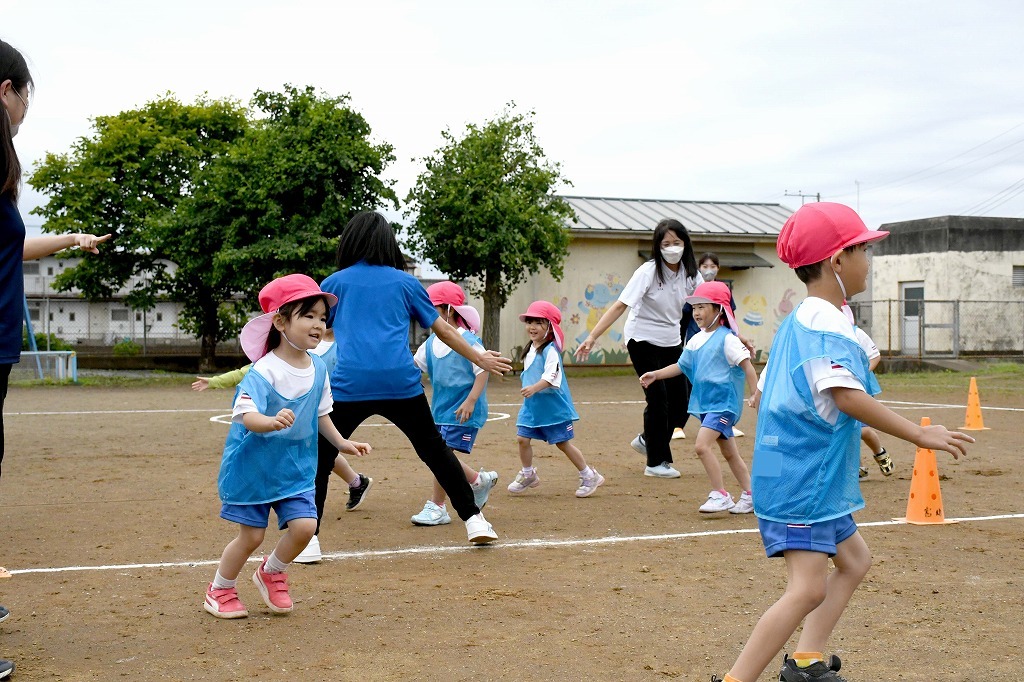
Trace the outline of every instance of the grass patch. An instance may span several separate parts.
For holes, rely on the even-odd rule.
[[[877,375],[883,390],[909,390],[917,392],[926,392],[931,395],[930,399],[960,401],[966,401],[971,377],[977,378],[980,394],[993,393],[1013,395],[1024,395],[1024,365],[1016,363],[1002,362],[987,363],[974,372],[945,371],[931,372],[889,373]]]
[[[37,379],[10,380],[10,386],[26,388],[59,387],[140,387],[163,386],[188,386],[195,380],[192,374],[168,372],[153,370],[153,371],[122,373],[115,372],[93,373],[79,373],[78,382],[60,381],[50,378],[41,380]]]

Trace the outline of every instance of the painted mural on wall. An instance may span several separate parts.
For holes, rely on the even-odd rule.
[[[564,307],[560,305],[563,315],[563,321],[568,321],[566,328],[567,337],[572,336],[572,343],[567,343],[563,353],[568,359],[592,331],[609,306],[617,300],[624,286],[617,274],[600,274],[598,281],[588,284],[582,293],[583,297],[572,305],[563,297]],[[599,339],[593,351],[585,364],[623,364],[628,362],[628,354],[625,348],[622,333],[614,327],[621,328],[621,324],[624,320],[624,315],[617,324]]]

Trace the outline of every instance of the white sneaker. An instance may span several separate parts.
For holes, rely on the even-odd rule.
[[[479,481],[475,487],[471,486],[473,490],[475,503],[478,509],[482,510],[487,503],[490,492],[496,484],[498,479],[498,473],[493,471],[484,471],[482,470],[478,472],[479,476]]]
[[[587,497],[594,493],[599,486],[603,485],[606,479],[593,468],[591,477],[585,477],[582,473],[580,476],[580,483],[578,488],[575,493],[576,497],[581,498]]]
[[[664,462],[654,467],[648,466],[645,468],[644,475],[649,477],[670,478],[680,478],[680,472],[672,467],[670,463]]]
[[[681,439],[685,439],[686,437],[684,430],[681,428],[675,428],[671,437],[672,440]]]
[[[451,522],[451,518],[444,506],[440,506],[429,499],[425,504],[422,511],[411,517],[411,521],[414,525],[423,526],[434,526],[448,524]]]
[[[734,514],[745,514],[754,512],[751,494],[747,492],[743,492],[735,504],[729,511]]]
[[[640,454],[646,456],[647,452],[646,442],[642,433],[636,436],[631,442],[630,444],[633,449]]]
[[[534,488],[540,486],[540,480],[535,467],[532,474],[527,475],[521,470],[517,475],[514,481],[507,488],[510,493],[516,494],[521,493],[530,488]]]
[[[481,513],[470,517],[465,523],[469,541],[475,545],[486,544],[497,540],[497,536],[493,529],[492,525],[487,521]]]
[[[320,544],[317,535],[314,535],[307,545],[293,561],[297,563],[307,564],[316,563],[322,560],[322,556]]]
[[[745,433],[735,427],[733,427],[733,431],[734,437],[744,437]]]
[[[700,506],[699,511],[703,513],[712,513],[730,510],[736,505],[731,495],[727,493],[723,495],[720,491],[711,491],[706,502]]]

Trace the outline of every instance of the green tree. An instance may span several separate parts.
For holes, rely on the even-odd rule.
[[[201,98],[194,104],[182,104],[169,93],[140,108],[94,119],[92,135],[78,139],[67,154],[49,153],[29,177],[28,184],[49,197],[47,204],[32,211],[45,219],[42,231],[57,233],[73,232],[114,233],[111,247],[102,258],[79,259],[79,264],[57,276],[54,286],[63,292],[77,287],[90,300],[108,298],[124,287],[128,287],[127,304],[134,309],[150,309],[158,298],[179,295],[181,279],[169,263],[187,267],[192,259],[204,257],[194,249],[183,250],[167,236],[173,215],[181,201],[194,190],[196,176],[244,134],[250,124],[245,108],[235,101]],[[205,305],[218,309],[233,291],[198,285],[186,291],[186,312]],[[223,339],[222,332],[186,323],[183,327],[203,337],[205,357],[207,342]]]
[[[143,306],[161,295],[184,304],[179,323],[202,340],[200,367],[206,372],[214,366],[216,343],[233,336],[244,321],[244,312],[258,308],[257,292],[271,278],[289,272],[303,272],[317,278],[331,271],[337,235],[352,213],[397,200],[389,184],[378,177],[393,157],[391,145],[371,143],[369,123],[349,106],[347,97],[318,96],[312,88],[300,90],[287,85],[282,93],[257,92],[253,100],[254,116],[240,108],[242,127],[229,142],[194,166],[172,201],[150,213],[132,233],[131,249],[124,248],[118,232],[118,255],[133,259],[130,274],[159,273],[140,288],[154,298],[135,297]],[[104,286],[115,289],[128,278],[75,279],[72,284],[89,293]],[[147,186],[142,180],[125,193],[129,199],[164,189]],[[160,269],[160,258],[175,262],[176,268]],[[80,175],[89,178],[89,163],[81,163]],[[110,182],[101,173],[95,183]]]
[[[570,238],[566,220],[577,220],[569,204],[553,193],[559,185],[571,185],[561,174],[561,164],[547,160],[533,133],[533,113],[518,114],[513,103],[499,116],[481,126],[470,124],[460,140],[449,131],[442,131],[445,144],[424,161],[426,168],[407,197],[411,247],[454,279],[469,280],[469,291],[484,298],[483,335],[486,348],[500,348],[499,314],[513,290],[529,276],[545,266],[556,280],[560,280]]]

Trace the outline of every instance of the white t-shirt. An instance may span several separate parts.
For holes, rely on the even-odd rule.
[[[427,372],[426,341],[418,347],[414,355],[414,362],[421,371]],[[454,351],[436,336],[433,343],[433,355],[438,359],[446,357],[450,353]],[[486,349],[479,343],[472,343],[472,348],[481,353]],[[478,375],[486,371],[474,363],[473,368],[474,375]],[[464,338],[472,332],[461,328],[457,330]]]
[[[682,265],[675,274],[666,268],[665,282],[659,282],[655,269],[655,264],[653,260],[641,265],[635,272],[617,299],[630,308],[624,327],[625,340],[646,341],[660,347],[672,347],[681,344],[680,327],[682,309],[686,296],[691,295],[702,280],[701,276],[687,277]]]
[[[872,360],[880,356],[880,352],[873,340],[859,327],[855,327],[856,336],[859,343],[867,355],[868,359]]]
[[[560,387],[562,376],[561,367],[556,353],[545,354],[545,364],[543,373],[541,379],[548,382],[551,386],[556,388]],[[531,366],[537,357],[537,349],[531,344],[530,348],[524,360],[524,371]]]
[[[272,351],[253,363],[253,370],[258,371],[274,388],[281,396],[287,399],[298,398],[311,390],[315,376],[315,368],[311,360],[307,368],[297,368],[283,360]],[[258,412],[256,405],[246,394],[240,393],[233,406],[232,421],[242,423],[242,415],[251,412]],[[333,399],[329,379],[324,384],[324,388],[318,408],[318,416],[328,415],[333,409]]]
[[[745,360],[750,360],[750,355],[749,350],[739,339],[734,333],[728,333],[724,342],[724,352],[727,360],[730,366],[736,366]],[[710,333],[702,330],[692,336],[689,342],[687,342],[685,348],[695,352],[702,347],[712,336],[714,332]]]
[[[834,364],[828,358],[817,358],[804,363],[804,370],[814,401],[815,408],[819,415],[831,424],[835,424],[838,418],[839,411],[831,395],[830,388],[837,387],[864,390],[863,385],[849,370]],[[801,303],[795,313],[799,322],[806,327],[814,330],[831,332],[845,336],[859,344],[855,329],[844,313],[826,300],[815,297],[807,297]],[[769,356],[769,360],[758,382],[758,389],[763,390],[765,375],[773,357]]]

